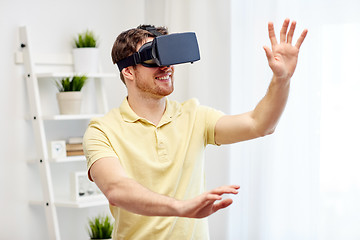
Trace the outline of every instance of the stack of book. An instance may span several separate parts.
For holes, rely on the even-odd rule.
[[[68,141],[67,145],[66,143],[66,152],[67,156],[77,156],[84,155],[82,142],[82,138],[71,138]]]

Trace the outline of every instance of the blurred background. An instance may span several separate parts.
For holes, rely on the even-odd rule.
[[[360,59],[360,2],[356,0],[225,0],[221,1],[209,0],[110,0],[104,1],[86,0],[0,0],[0,61],[1,67],[0,80],[3,85],[0,89],[1,134],[0,158],[0,239],[29,239],[44,240],[48,238],[44,208],[28,205],[34,195],[42,194],[36,168],[26,162],[37,156],[32,125],[28,119],[29,109],[23,65],[15,64],[15,53],[20,50],[19,27],[27,25],[34,53],[45,54],[71,53],[73,39],[78,32],[91,29],[99,36],[102,71],[118,75],[118,69],[112,64],[110,54],[113,43],[120,32],[144,23],[167,26],[171,32],[195,31],[200,45],[201,61],[194,64],[176,66],[175,91],[171,98],[180,101],[193,97],[199,99],[200,103],[223,111],[229,115],[252,110],[265,94],[272,75],[262,46],[269,44],[267,22],[274,22],[277,38],[284,18],[289,18],[298,22],[294,40],[306,28],[310,31],[301,48],[297,68],[292,79],[290,95],[286,109],[274,134],[260,139],[221,147],[208,146],[206,157],[207,188],[211,188],[225,184],[240,184],[241,189],[232,206],[209,217],[211,239],[246,240],[265,240],[310,239],[317,240],[360,239],[360,174],[360,156],[359,152],[360,116],[358,104],[360,100]],[[107,206],[88,209],[73,209],[60,208],[58,212],[62,239],[88,239],[85,227],[88,216],[108,211]],[[127,92],[118,76],[105,81],[105,88],[110,108],[118,107]]]

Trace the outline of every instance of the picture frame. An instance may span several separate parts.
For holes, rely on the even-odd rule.
[[[88,179],[87,172],[83,171],[76,171],[71,174],[71,190],[72,200],[77,201],[82,201],[97,200],[104,199],[105,197],[98,187],[97,188],[96,184]]]
[[[66,141],[64,140],[58,140],[54,141],[50,141],[50,153],[51,158],[55,159],[64,158],[67,156],[66,151]]]

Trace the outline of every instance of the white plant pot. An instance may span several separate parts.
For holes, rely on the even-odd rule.
[[[74,71],[77,73],[87,74],[88,73],[96,73],[98,72],[99,64],[99,49],[97,48],[74,48],[73,51],[73,57]]]
[[[82,94],[80,91],[74,91],[70,92],[61,92],[57,93],[57,97],[60,113],[61,114],[80,114],[81,110]]]

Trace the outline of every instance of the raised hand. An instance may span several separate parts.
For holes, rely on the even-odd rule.
[[[285,19],[282,27],[280,33],[280,43],[278,43],[275,34],[273,22],[269,22],[268,25],[269,36],[271,44],[271,49],[265,45],[264,47],[270,68],[272,69],[275,78],[287,80],[291,78],[296,68],[299,50],[307,34],[307,29],[303,30],[299,38],[294,46],[292,44],[293,36],[295,31],[296,23],[297,22],[293,21],[288,32],[288,27],[290,23],[290,19]]]
[[[240,186],[234,185],[226,186],[219,187],[208,192],[206,192],[198,196],[193,199],[179,202],[180,216],[184,217],[195,218],[203,218],[208,216],[214,213],[219,210],[227,207],[233,203],[232,199],[222,199],[222,194],[237,194]]]

